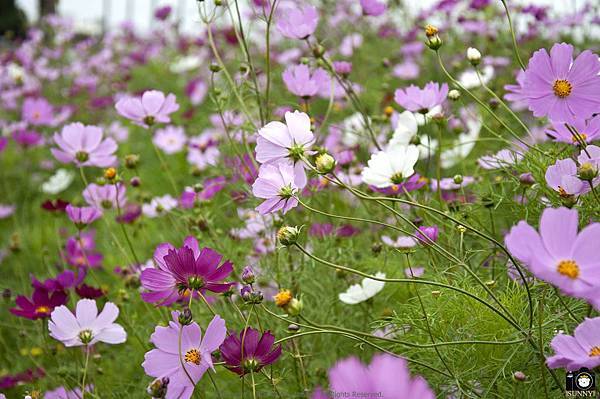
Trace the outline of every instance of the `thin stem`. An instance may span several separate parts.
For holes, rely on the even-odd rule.
[[[510,32],[511,32],[513,48],[515,56],[522,70],[525,70],[526,68],[520,56],[517,43],[516,36],[513,25],[511,17],[508,6],[505,0],[501,0],[502,4],[503,4],[508,21],[509,25]]]
[[[86,353],[84,369],[81,385],[81,391],[82,399],[84,399],[86,391],[85,387],[89,361],[90,349],[88,345],[86,345],[85,348]]]

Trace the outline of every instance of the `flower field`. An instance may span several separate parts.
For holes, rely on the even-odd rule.
[[[290,0],[198,0],[197,31],[183,32],[170,6],[156,8],[151,32],[140,33],[129,23],[102,33],[83,32],[75,21],[56,15],[45,16],[21,37],[6,37],[0,44],[0,366],[0,399],[187,398],[389,398],[561,398],[574,393],[595,394],[594,371],[600,364],[600,196],[600,78],[598,6],[594,1],[558,9],[509,0],[440,0],[418,11],[401,0],[294,1]]]

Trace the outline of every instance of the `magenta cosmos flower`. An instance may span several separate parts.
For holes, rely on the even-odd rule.
[[[255,208],[260,213],[264,215],[282,210],[284,214],[298,205],[298,201],[295,195],[299,192],[300,188],[296,181],[298,179],[302,179],[302,177],[297,177],[294,166],[286,162],[280,162],[273,164],[264,164],[260,167],[258,177],[252,187],[252,191],[255,197],[266,199],[265,201]]]
[[[330,84],[331,82],[328,74],[324,69],[318,68],[311,72],[308,66],[303,64],[293,65],[286,68],[282,75],[283,80],[288,90],[293,94],[303,98],[304,99],[308,99],[322,92],[326,92],[331,89]]]
[[[117,149],[117,143],[111,138],[102,139],[103,137],[102,129],[96,126],[86,126],[81,123],[77,122],[64,126],[59,134],[55,133],[53,139],[58,148],[52,148],[51,151],[55,158],[62,163],[73,163],[78,167],[87,166],[106,167],[116,165],[117,159],[114,154]]]
[[[179,312],[172,312],[173,319],[167,327],[157,326],[151,337],[151,342],[157,347],[145,354],[145,359],[142,365],[147,375],[161,379],[167,377],[169,381],[165,399],[187,399],[191,397],[195,386],[209,368],[214,370],[211,353],[218,349],[225,339],[226,333],[225,321],[217,314],[209,324],[203,338],[200,326],[196,322],[183,326],[178,322]]]
[[[556,286],[566,294],[579,297],[586,297],[590,290],[600,285],[600,274],[596,273],[600,266],[600,262],[597,256],[597,244],[600,237],[600,223],[590,224],[578,233],[578,211],[561,207],[556,209],[548,208],[543,211],[540,221],[539,233],[531,226],[524,221],[520,221],[505,238],[506,245],[511,254],[524,264],[534,276]]]
[[[600,62],[598,56],[587,50],[582,53],[573,61],[573,46],[565,43],[553,44],[550,54],[544,49],[537,50],[529,61],[524,84],[524,91],[527,95],[529,108],[536,117],[547,117],[555,122],[569,122],[575,117],[585,119],[591,117],[600,108]]]
[[[148,127],[158,123],[169,123],[171,120],[169,115],[179,109],[176,99],[175,94],[168,94],[165,98],[165,94],[159,91],[153,90],[144,92],[141,98],[130,97],[121,99],[116,103],[115,107],[119,114],[141,126]]]
[[[411,85],[405,89],[396,89],[394,98],[397,104],[412,112],[417,112],[425,114],[437,107],[442,105],[446,98],[448,93],[448,85],[444,83],[441,85],[438,83],[430,82],[422,89],[414,85]]]
[[[87,299],[80,299],[76,306],[76,316],[65,305],[55,308],[52,312],[48,327],[50,332],[50,336],[60,341],[67,347],[87,345],[90,346],[98,342],[104,342],[110,344],[119,344],[125,342],[127,335],[122,326],[114,322],[117,318],[119,314],[119,310],[117,306],[110,302],[106,303],[101,313],[99,315],[95,300]]]
[[[258,330],[249,327],[237,334],[230,334],[224,341],[220,348],[222,357],[225,362],[225,367],[239,375],[243,375],[252,372],[258,372],[265,366],[273,363],[281,356],[282,350],[281,345],[274,346],[275,338],[268,330],[261,334]]]
[[[567,370],[577,370],[583,367],[592,369],[600,365],[600,333],[600,317],[594,318],[587,318],[579,325],[575,329],[573,336],[560,333],[552,339],[550,344],[556,355],[547,358],[547,365],[551,368],[564,368]]]
[[[141,293],[143,301],[165,306],[172,304],[185,292],[206,290],[219,293],[227,291],[232,284],[220,282],[233,272],[233,265],[230,261],[226,261],[219,267],[223,256],[210,248],[199,249],[198,241],[193,236],[187,236],[184,241],[184,245],[180,248],[176,248],[169,243],[158,244],[153,258],[157,268],[147,268],[142,271],[141,278],[142,287],[148,291]]]
[[[80,229],[82,229],[93,222],[98,219],[102,216],[102,212],[98,209],[94,207],[75,207],[70,204],[66,207],[66,214],[72,222]]]
[[[419,376],[411,377],[408,367],[404,359],[385,354],[379,354],[374,356],[371,362],[368,366],[364,364],[356,357],[351,357],[340,361],[329,370],[329,376],[330,390],[343,397],[358,392],[367,394],[371,393],[375,397],[387,399],[409,398],[434,399],[435,395],[428,385],[425,379]],[[324,399],[328,397],[320,390],[314,393],[311,399]]]
[[[305,39],[315,32],[318,22],[318,13],[316,7],[309,5],[302,7],[289,7],[282,11],[277,22],[277,27],[280,33],[284,36],[293,39]]]
[[[31,300],[22,295],[18,296],[15,300],[17,307],[10,309],[10,312],[14,315],[34,320],[41,318],[45,318],[49,317],[54,308],[65,304],[68,298],[66,292],[62,290],[50,291],[41,287],[35,287]]]

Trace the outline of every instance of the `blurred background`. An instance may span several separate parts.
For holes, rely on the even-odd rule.
[[[197,15],[196,0],[51,0],[0,0],[0,31],[4,32],[8,30],[23,32],[19,27],[24,25],[25,21],[34,22],[42,15],[56,12],[61,15],[73,18],[79,31],[86,31],[93,33],[118,28],[124,21],[131,21],[137,31],[142,32],[149,31],[155,22],[152,11],[161,6],[171,6],[174,14],[181,22],[180,29],[186,32],[193,32],[199,30],[199,23]],[[526,4],[549,5],[558,10],[573,10],[577,8],[577,2],[583,4],[583,0],[510,0],[510,4]],[[409,0],[404,3],[416,12],[434,3],[439,0]],[[240,3],[246,3],[252,0],[240,0]]]

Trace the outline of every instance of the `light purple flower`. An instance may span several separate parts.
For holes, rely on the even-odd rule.
[[[277,22],[277,27],[280,33],[284,36],[293,39],[305,39],[315,32],[318,22],[318,13],[316,8],[311,5],[306,5],[302,7],[289,7],[283,10]]]
[[[99,315],[95,300],[87,299],[80,299],[76,305],[76,316],[64,305],[58,307],[53,310],[51,314],[51,319],[48,324],[50,336],[60,341],[67,347],[87,345],[90,346],[98,342],[104,342],[110,344],[118,344],[126,341],[127,335],[122,326],[114,322],[117,318],[119,314],[119,310],[117,306],[110,302],[106,303],[102,312]]]
[[[512,107],[516,110],[520,111],[526,109],[528,105],[527,95],[524,88],[525,80],[525,71],[520,69],[517,75],[516,80],[516,84],[512,85],[505,85],[504,88],[508,93],[504,95],[504,99],[512,103]]]
[[[183,326],[178,322],[179,312],[172,312],[173,319],[167,327],[157,326],[151,337],[151,342],[157,347],[145,354],[142,366],[147,375],[158,378],[170,378],[165,399],[190,399],[193,393],[194,386],[202,377],[205,372],[210,368],[214,370],[211,354],[220,347],[224,340],[227,332],[224,321],[220,316],[216,315],[209,324],[203,338],[201,328],[196,322]]]
[[[594,318],[587,318],[580,324],[575,329],[573,336],[560,333],[553,338],[550,344],[556,355],[547,358],[546,362],[549,368],[564,368],[567,370],[577,370],[583,367],[593,369],[600,365],[600,333],[600,317]]]
[[[98,219],[102,216],[102,212],[98,209],[94,207],[75,207],[70,204],[65,209],[68,217],[71,221],[75,223],[78,228],[81,229]]]
[[[54,120],[53,112],[54,113],[53,107],[43,98],[32,99],[34,98],[26,98],[23,103],[22,112],[22,119],[32,125],[37,126],[43,125],[50,126],[53,124]]]
[[[386,235],[381,237],[381,240],[384,244],[394,248],[409,248],[414,247],[417,243],[416,239],[410,236],[399,236],[394,240],[390,237]]]
[[[298,205],[298,201],[295,197],[300,188],[296,183],[297,177],[294,167],[290,164],[285,162],[281,162],[273,164],[270,163],[262,165],[259,170],[259,175],[252,187],[252,191],[255,197],[266,199],[265,201],[255,208],[262,215],[282,210],[284,214]]]
[[[115,107],[119,114],[141,126],[148,127],[158,123],[169,123],[171,120],[169,115],[179,109],[176,99],[175,94],[168,94],[166,97],[164,93],[154,90],[144,92],[141,98],[127,97],[120,100],[116,103]]]
[[[580,145],[580,142],[590,143],[600,138],[600,116],[596,116],[588,120],[577,118],[573,118],[568,125],[572,128],[574,128],[574,134],[572,133],[564,122],[554,122],[551,128],[545,130],[546,134],[554,138],[555,141],[563,142],[575,145]]]
[[[308,66],[303,64],[293,65],[286,68],[282,75],[284,83],[289,91],[294,94],[305,99],[308,99],[316,95],[323,90],[330,90],[330,78],[327,72],[323,68],[318,68],[311,72]]]
[[[73,163],[78,167],[87,166],[106,167],[115,165],[117,162],[117,158],[114,154],[117,149],[117,143],[111,138],[102,139],[103,134],[102,129],[96,126],[86,126],[81,123],[75,122],[64,126],[60,133],[54,133],[54,141],[59,148],[52,148],[51,151],[55,158],[63,163]]]
[[[417,240],[423,245],[429,245],[433,242],[437,241],[439,234],[439,228],[435,224],[431,226],[419,226],[415,234]]]
[[[580,297],[585,297],[590,294],[591,290],[597,291],[597,287],[600,286],[600,275],[596,272],[600,266],[597,255],[597,245],[600,238],[600,223],[590,224],[578,233],[578,211],[561,207],[556,209],[548,208],[543,211],[540,221],[539,233],[525,221],[521,221],[511,229],[505,240],[508,249],[514,257],[523,263],[534,276],[556,286],[565,294]]]
[[[0,219],[2,219],[10,217],[15,212],[16,208],[14,205],[0,204]]]
[[[427,113],[436,107],[441,106],[448,94],[448,85],[444,83],[441,85],[438,83],[430,82],[422,89],[414,85],[411,85],[405,89],[396,89],[394,98],[397,104],[412,112]]]
[[[329,389],[339,395],[351,395],[356,392],[367,393],[373,393],[382,398],[391,399],[405,398],[434,399],[435,395],[423,378],[419,376],[412,377],[404,359],[385,354],[378,354],[373,357],[371,362],[368,366],[364,364],[356,357],[351,357],[337,362],[329,371]],[[312,399],[323,398],[328,396],[317,396],[313,395]]]
[[[184,147],[187,140],[187,137],[183,128],[174,126],[166,126],[165,128],[159,129],[155,133],[153,138],[153,142],[156,146],[167,154],[173,154],[182,151]]]
[[[68,390],[64,387],[60,387],[51,391],[47,391],[44,395],[44,399],[80,399],[84,396],[82,396],[81,388],[75,388],[72,390]],[[93,386],[88,384],[85,388],[85,392],[92,393],[93,391]]]
[[[100,210],[116,208],[118,207],[122,209],[126,203],[126,189],[124,185],[120,183],[115,185],[111,184],[99,185],[91,182],[85,189],[82,194],[87,204]]]
[[[205,131],[205,132],[197,136],[190,138],[188,145],[189,149],[186,161],[200,170],[204,170],[209,166],[213,166],[217,164],[220,156],[220,151],[218,147],[218,142],[215,138],[215,133],[212,131]]]
[[[387,9],[387,5],[379,0],[360,0],[360,4],[362,8],[364,15],[374,16],[378,16],[384,14]]]
[[[573,46],[565,43],[558,43],[553,45],[549,55],[545,49],[537,50],[529,61],[523,89],[527,93],[529,108],[537,118],[546,116],[554,122],[570,122],[574,117],[586,119],[590,117],[600,108],[600,61],[597,56],[588,50],[581,52],[577,58],[573,61]]]
[[[587,193],[590,189],[589,185],[577,176],[577,164],[570,158],[561,160],[557,160],[555,164],[548,167],[545,174],[545,178],[548,185],[560,194],[561,197],[567,197]]]

